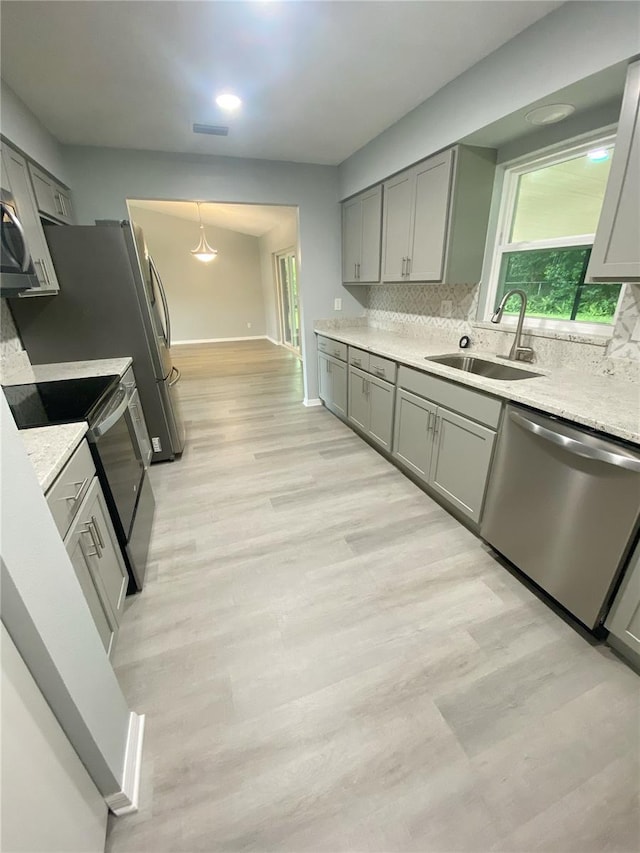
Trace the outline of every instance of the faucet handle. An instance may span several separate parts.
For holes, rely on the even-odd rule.
[[[530,362],[533,360],[534,351],[531,347],[519,346],[516,348],[515,359],[523,361]]]

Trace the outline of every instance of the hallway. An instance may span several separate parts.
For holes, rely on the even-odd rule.
[[[151,468],[157,511],[147,585],[142,595],[128,604],[113,663],[130,707],[147,715],[140,812],[111,822],[107,851],[132,851],[421,851],[631,851],[638,843],[638,677],[606,648],[591,645],[494,560],[480,541],[324,408],[303,408],[301,365],[292,353],[264,341],[177,347],[172,351],[183,378],[178,386],[187,423],[187,447],[181,461]]]

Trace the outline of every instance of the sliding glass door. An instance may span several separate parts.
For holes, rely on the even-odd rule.
[[[278,283],[282,340],[285,345],[300,353],[300,330],[296,259],[296,253],[293,249],[276,255],[276,263]]]

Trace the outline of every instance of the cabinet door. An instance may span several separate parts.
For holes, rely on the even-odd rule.
[[[347,388],[348,384],[347,367],[346,363],[335,359],[330,359],[329,364],[330,386],[331,390],[330,395],[330,408],[336,413],[345,418],[347,417],[347,403],[348,395]]]
[[[434,433],[434,448],[430,470],[429,483],[436,491],[474,521],[479,522],[483,504],[495,437],[495,432],[468,419],[442,408],[438,408]]]
[[[409,254],[409,235],[414,182],[414,171],[407,171],[386,182],[384,188],[383,233],[383,273],[382,277],[384,281],[403,281],[406,267],[406,260]]]
[[[631,558],[626,574],[605,624],[613,637],[617,639],[616,647],[623,646],[625,650],[629,650],[636,655],[631,657],[636,663],[640,662],[640,543]]]
[[[78,529],[66,540],[66,546],[69,556],[100,637],[107,654],[110,652],[114,630],[108,618],[106,609],[99,597],[94,583],[90,565],[90,558],[86,549],[93,549],[85,540],[82,530]]]
[[[106,506],[102,491],[97,480],[95,480],[96,494],[84,514],[85,522],[98,552],[97,556],[92,564],[96,576],[96,586],[110,608],[117,622],[123,610],[128,580],[128,575],[119,546]]]
[[[397,394],[393,448],[393,455],[424,480],[428,480],[433,444],[433,426],[437,409],[435,405],[428,401],[403,390],[399,389]]]
[[[415,192],[412,217],[409,256],[409,281],[443,281],[448,224],[453,152],[449,150],[426,161],[415,169]]]
[[[342,282],[358,282],[358,266],[361,261],[362,217],[362,200],[358,197],[342,204]]]
[[[369,431],[370,414],[369,398],[367,386],[367,378],[366,374],[359,370],[354,368],[349,368],[349,386],[348,419],[365,432]]]
[[[72,224],[73,220],[70,196],[69,192],[48,175],[30,163],[28,167],[39,211],[47,216],[67,224]]]
[[[330,386],[329,365],[329,361],[327,356],[319,352],[318,357],[318,376],[319,398],[326,404],[328,404],[330,397]]]
[[[640,281],[640,60],[629,67],[611,167],[600,217],[587,273],[587,279],[621,282]]]
[[[20,297],[57,293],[59,286],[39,216],[36,201],[26,163],[23,157],[7,146],[2,147],[2,165],[15,201],[19,217],[25,232],[26,239],[40,286],[21,292]]]
[[[361,196],[361,218],[362,224],[360,265],[358,269],[358,281],[372,283],[380,281],[381,230],[382,205],[382,187],[379,186]]]
[[[395,385],[369,376],[368,383],[369,409],[369,435],[387,450],[391,451],[392,441],[395,389]]]

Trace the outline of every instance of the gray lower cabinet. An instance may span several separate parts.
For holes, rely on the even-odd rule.
[[[587,272],[587,280],[621,282],[640,281],[640,60],[629,66],[611,167],[602,208]]]
[[[480,522],[495,437],[494,431],[469,419],[400,388],[397,394],[393,456],[424,481],[440,495],[473,521]]]
[[[609,643],[632,660],[636,665],[640,667],[640,542],[632,556],[625,576],[604,626],[610,631]]]
[[[65,545],[107,654],[112,651],[126,594],[128,576],[97,477],[94,478],[64,539]]]
[[[330,410],[344,418],[347,418],[347,367],[346,363],[330,355],[320,352],[318,356],[319,390],[320,398]]]
[[[395,386],[391,383],[367,374],[363,371],[350,366],[349,373],[349,396],[348,419],[371,438],[387,450],[391,451],[392,441],[394,407],[395,397]]]

